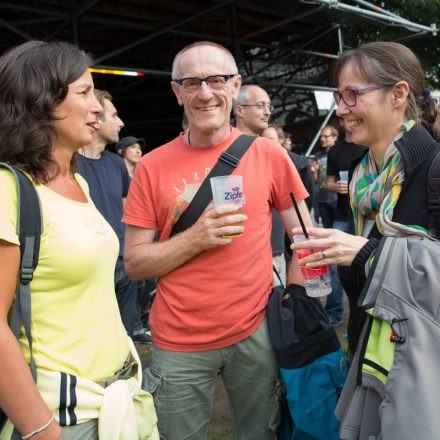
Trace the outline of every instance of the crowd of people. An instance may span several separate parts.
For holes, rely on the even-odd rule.
[[[418,58],[406,47],[397,43],[368,43],[340,55],[331,72],[340,130],[331,124],[321,129],[320,149],[311,160],[292,151],[292,136],[270,120],[273,108],[269,94],[257,84],[244,85],[233,55],[222,45],[205,41],[193,43],[179,51],[173,60],[171,89],[184,112],[184,129],[178,137],[142,156],[146,140],[131,135],[119,138],[124,124],[108,91],[94,89],[89,56],[71,43],[30,41],[8,51],[0,59],[0,160],[19,169],[32,181],[40,200],[43,226],[38,262],[30,284],[32,337],[22,328],[18,342],[9,328],[8,316],[14,301],[21,258],[17,225],[18,187],[10,171],[0,168],[0,281],[0,409],[0,439],[192,439],[205,439],[211,415],[215,383],[221,376],[230,402],[236,438],[247,440],[275,439],[280,421],[283,389],[266,322],[266,308],[273,285],[304,285],[300,267],[331,266],[332,291],[324,305],[328,320],[334,327],[342,322],[344,290],[349,300],[348,350],[346,354],[352,375],[360,368],[378,366],[364,353],[376,329],[387,333],[391,347],[413,322],[402,316],[387,324],[372,312],[360,307],[360,298],[371,282],[386,237],[434,241],[426,187],[432,164],[439,151],[440,130],[437,104],[424,87],[424,75]],[[232,204],[199,206],[201,215],[177,235],[171,232],[218,161],[226,160],[224,153],[242,134],[252,136],[252,143],[231,173],[243,176],[244,207]],[[350,425],[354,399],[346,399],[335,409],[341,421],[340,438],[367,440],[392,432],[384,424],[384,394],[370,387],[362,399],[369,408]],[[143,371],[134,342],[152,342],[152,364]],[[427,440],[437,422],[425,411],[426,430],[418,434]],[[292,236],[305,234],[305,227],[310,239],[291,244]],[[296,249],[313,249],[309,255],[298,261]],[[31,355],[35,360],[37,381],[28,366]],[[410,423],[404,410],[395,423]],[[114,143],[116,155],[105,147]]]

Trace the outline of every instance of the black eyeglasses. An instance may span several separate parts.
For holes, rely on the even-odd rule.
[[[336,105],[339,105],[341,100],[345,103],[345,105],[349,107],[354,107],[357,102],[356,96],[364,94],[376,90],[380,89],[394,85],[395,84],[386,84],[382,85],[368,87],[357,89],[353,89],[347,88],[340,92],[334,90],[333,95]]]
[[[227,81],[238,74],[219,74],[217,75],[211,75],[204,78],[193,77],[189,77],[177,79],[172,80],[175,82],[185,90],[190,92],[198,89],[204,81],[208,87],[215,90],[223,88]]]
[[[262,109],[267,108],[271,113],[274,109],[274,106],[270,104],[264,103],[257,103],[255,104],[236,104],[244,107],[255,107],[259,110],[264,110]]]

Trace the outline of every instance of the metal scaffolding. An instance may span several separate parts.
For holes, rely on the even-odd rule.
[[[344,48],[343,30],[346,23],[395,26],[402,30],[402,39],[437,34],[437,26],[415,23],[364,0],[352,0],[354,5],[335,0],[278,0],[269,4],[266,0],[165,0],[160,1],[126,0],[115,2],[108,0],[21,0],[17,2],[0,1],[0,51],[30,39],[60,39],[75,42],[94,55],[97,68],[138,71],[144,75],[135,78],[105,75],[95,76],[97,86],[111,91],[129,130],[160,142],[171,137],[179,130],[181,114],[169,87],[171,65],[174,54],[184,46],[196,40],[210,40],[225,45],[234,53],[245,83],[258,83],[268,91],[276,108],[272,117],[282,124],[290,126],[302,120],[315,119],[318,126],[322,118],[318,111],[313,92],[317,90],[333,90],[328,84],[327,73],[330,64]]]

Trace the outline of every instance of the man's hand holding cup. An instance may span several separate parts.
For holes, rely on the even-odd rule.
[[[223,214],[223,209],[217,209],[225,205],[232,205],[236,207],[236,212],[240,214],[244,203],[242,175],[229,175],[227,176],[218,176],[210,179],[213,196],[214,205],[221,218],[224,217],[225,222],[224,226],[243,226],[243,222],[231,223],[228,221],[232,218],[228,212]],[[226,232],[227,235],[223,235],[224,238],[235,238],[242,235],[244,231],[238,231],[237,233]]]

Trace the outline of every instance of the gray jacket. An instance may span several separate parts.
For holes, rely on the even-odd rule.
[[[384,368],[379,374],[385,379],[381,381],[373,374],[366,374],[361,365],[374,364],[366,359],[365,352],[373,317],[367,320],[345,385],[336,410],[336,416],[341,421],[340,436],[343,440],[410,440],[418,439],[429,440],[440,439],[440,243],[424,238],[384,237],[377,251],[358,305],[366,309],[373,307],[372,316],[391,325],[396,320],[392,327],[395,333],[393,343],[388,343],[388,349],[394,349],[394,359],[388,372]]]

